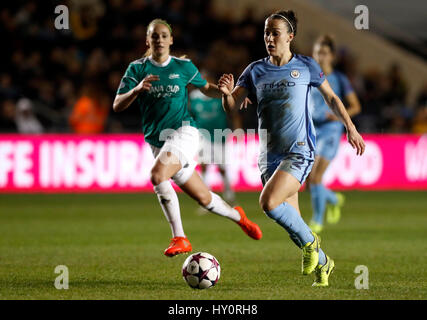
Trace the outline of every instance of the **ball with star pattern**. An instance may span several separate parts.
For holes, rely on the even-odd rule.
[[[198,252],[189,256],[184,262],[182,269],[182,274],[184,279],[191,288],[198,289],[206,289],[211,287],[215,285],[218,281],[220,277],[220,266],[217,259],[209,253],[202,252]]]

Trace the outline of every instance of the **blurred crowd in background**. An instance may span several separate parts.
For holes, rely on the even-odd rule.
[[[145,41],[146,27],[153,18],[164,18],[172,25],[174,39],[173,54],[179,56],[184,54],[191,59],[200,70],[217,77],[223,73],[232,73],[237,77],[250,62],[266,56],[263,40],[263,20],[255,20],[252,8],[247,9],[243,19],[237,23],[226,17],[216,17],[210,0],[150,0],[146,1],[136,0],[76,0],[62,1],[70,10],[70,30],[57,30],[54,25],[56,1],[19,1],[15,0],[0,10],[0,34],[3,44],[1,52],[2,66],[0,70],[0,131],[25,133],[60,132],[92,133],[111,132],[140,132],[140,111],[135,107],[118,114],[112,113],[112,103],[120,80],[129,63],[141,57],[146,49]],[[409,81],[403,78],[399,64],[390,65],[387,71],[383,72],[375,68],[375,62],[369,71],[361,73],[356,64],[357,59],[349,50],[338,43],[337,68],[349,77],[361,101],[363,112],[353,119],[361,132],[400,133],[427,133],[427,82],[413,105],[406,104]],[[257,127],[255,105],[245,112],[241,112],[242,126],[247,129]],[[311,56],[311,52],[302,52],[294,47],[294,52]]]

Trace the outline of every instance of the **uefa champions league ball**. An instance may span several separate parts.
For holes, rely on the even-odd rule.
[[[220,277],[220,265],[215,257],[208,253],[203,252],[199,252],[189,256],[184,262],[182,269],[182,274],[184,279],[190,287],[197,289],[206,289],[211,287],[215,285],[218,281]]]

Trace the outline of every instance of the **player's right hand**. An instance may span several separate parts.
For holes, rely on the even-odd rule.
[[[234,86],[234,78],[232,74],[223,74],[219,80],[218,83],[218,87],[221,92],[225,95],[229,96],[233,90]]]
[[[145,90],[145,91],[149,91],[152,86],[151,82],[155,81],[159,81],[159,76],[157,75],[148,74],[135,88],[135,92],[139,93]]]
[[[347,139],[350,144],[353,148],[354,149],[356,149],[356,153],[357,155],[361,155],[364,153],[365,149],[365,143],[363,139],[356,129],[354,128],[356,127],[353,127],[347,130]]]

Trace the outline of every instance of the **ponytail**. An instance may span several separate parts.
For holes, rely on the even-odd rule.
[[[144,54],[143,57],[146,58],[144,57],[149,57],[152,53],[151,48],[148,48]]]

